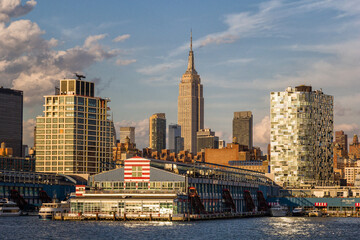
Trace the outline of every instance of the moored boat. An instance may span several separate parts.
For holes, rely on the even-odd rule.
[[[322,212],[318,210],[311,210],[309,213],[309,217],[321,217],[322,216]]]
[[[279,204],[279,201],[277,201],[277,203],[270,208],[270,212],[271,216],[276,217],[283,217],[287,215],[288,211],[288,210],[287,206],[283,206]]]
[[[59,203],[43,203],[39,211],[39,219],[46,220],[51,220],[55,214],[68,213],[70,210],[70,203],[67,201],[63,201]]]
[[[19,207],[17,206],[15,202],[9,201],[9,200],[5,198],[1,198],[3,199],[0,199],[0,216],[19,216],[21,215],[21,211]]]
[[[292,212],[292,216],[303,216],[304,214],[304,209],[301,207],[298,207],[294,208]]]

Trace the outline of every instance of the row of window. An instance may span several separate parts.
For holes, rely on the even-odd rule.
[[[84,105],[86,100],[88,104],[86,105],[93,107],[97,107],[97,103],[99,99],[95,99],[87,98],[73,96],[59,97],[55,96],[53,97],[46,97],[46,105],[55,104],[53,105],[62,104],[71,104]]]

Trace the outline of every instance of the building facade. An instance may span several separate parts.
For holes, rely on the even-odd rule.
[[[283,92],[271,92],[271,109],[270,113],[271,125],[271,135],[270,139],[271,145],[271,173],[273,173],[275,178],[275,182],[286,186],[314,184],[322,185],[332,182],[333,178],[333,161],[332,156],[333,150],[332,146],[333,134],[333,96],[327,95],[318,90],[312,91],[311,86],[300,86],[293,88],[289,87]]]
[[[177,124],[170,124],[168,134],[169,132],[168,139],[168,149],[172,152],[178,153],[179,151],[183,150],[184,145],[184,141],[182,137],[181,136],[181,126]]]
[[[45,96],[44,115],[36,118],[36,171],[41,172],[48,172],[68,174],[94,174],[111,168],[113,140],[112,121],[108,119],[110,109],[108,106],[109,99],[104,99],[99,97],[95,97],[94,92],[95,87],[93,82],[87,82],[80,79],[64,79],[60,81],[60,88],[59,95],[53,95]]]
[[[349,146],[349,157],[353,159],[360,159],[360,144],[358,138],[359,137],[355,134],[353,137],[353,141]]]
[[[160,153],[162,149],[166,149],[166,120],[165,113],[156,113],[151,116],[149,120],[149,147],[154,150]]]
[[[200,129],[197,133],[197,152],[200,152],[205,149],[218,149],[219,147],[219,139],[216,135],[215,137],[215,132],[211,131],[211,129]]]
[[[136,144],[135,143],[135,127],[120,127],[120,143],[125,143],[126,141],[126,137],[129,137],[130,141],[130,143]]]
[[[188,66],[186,71],[183,75],[179,86],[178,109],[178,123],[181,127],[181,135],[184,139],[184,150],[194,153],[196,153],[197,147],[197,135],[196,135],[199,130],[204,128],[204,107],[203,88],[200,77],[195,69],[194,62],[194,57],[192,49],[192,36],[191,38],[190,49],[189,53],[188,62]]]
[[[249,147],[250,150],[253,146],[253,116],[251,111],[242,111],[240,112],[234,112],[233,125],[233,139],[236,137],[237,140],[240,145],[245,145]]]
[[[6,142],[8,146],[13,149],[13,155],[17,157],[22,157],[22,148],[23,126],[23,91],[16,90],[0,87],[0,142]]]

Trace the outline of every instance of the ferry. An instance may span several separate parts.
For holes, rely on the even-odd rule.
[[[270,212],[271,216],[276,217],[283,217],[287,215],[288,209],[286,206],[283,206],[279,204],[279,201],[277,201],[277,203],[273,206],[270,208]]]
[[[39,219],[44,220],[51,220],[55,214],[67,213],[70,212],[70,203],[67,201],[63,201],[59,203],[43,203],[39,211]]]
[[[21,211],[19,207],[17,206],[15,202],[9,201],[9,200],[5,198],[1,198],[3,199],[0,199],[0,216],[19,216],[21,215]]]

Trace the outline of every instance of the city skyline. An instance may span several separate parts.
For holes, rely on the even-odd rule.
[[[148,145],[148,117],[154,112],[165,112],[169,122],[177,122],[177,102],[178,84],[186,67],[189,33],[193,29],[193,44],[197,70],[201,75],[204,91],[205,121],[204,128],[212,128],[219,137],[227,142],[231,141],[231,124],[233,111],[252,111],[254,118],[254,146],[261,146],[263,152],[269,140],[269,92],[280,91],[289,86],[304,84],[323,89],[335,98],[335,130],[344,130],[350,138],[359,131],[359,96],[357,92],[359,71],[356,64],[360,56],[354,49],[358,49],[359,42],[357,26],[360,21],[356,1],[265,1],[255,1],[230,2],[221,5],[211,0],[205,6],[200,2],[180,4],[161,2],[157,4],[142,2],[138,3],[110,1],[103,3],[92,3],[64,1],[60,3],[47,1],[22,1],[22,5],[5,5],[11,1],[5,1],[0,16],[1,27],[0,34],[6,39],[11,36],[14,41],[2,41],[0,49],[2,53],[1,65],[1,85],[24,91],[24,143],[31,146],[35,117],[42,114],[42,96],[53,93],[55,83],[66,76],[72,78],[74,72],[83,72],[87,77],[87,81],[95,81],[97,85],[96,95],[110,98],[117,133],[122,125],[136,126],[138,148]],[[163,14],[148,14],[148,8]]]

